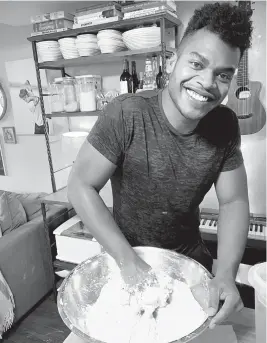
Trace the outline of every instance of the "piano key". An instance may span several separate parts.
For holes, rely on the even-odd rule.
[[[253,227],[252,232],[255,236],[255,224],[253,224]]]
[[[263,226],[261,225],[259,225],[260,229],[260,233],[263,233]]]

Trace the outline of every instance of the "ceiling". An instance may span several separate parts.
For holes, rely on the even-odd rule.
[[[96,3],[100,3],[104,1],[54,1],[50,0],[44,1],[12,1],[14,0],[4,1],[0,0],[0,24],[4,24],[14,26],[18,26],[31,25],[30,18],[31,16],[55,11],[64,10],[70,13],[75,13],[75,10],[78,8],[88,7]]]

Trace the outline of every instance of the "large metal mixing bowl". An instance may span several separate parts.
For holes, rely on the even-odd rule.
[[[106,253],[101,253],[93,258],[85,261],[76,267],[66,278],[61,285],[58,296],[58,307],[59,313],[62,319],[72,332],[88,343],[103,343],[87,335],[83,326],[87,306],[95,303],[101,291],[102,287],[106,284],[114,270],[118,268],[112,257]],[[208,282],[212,276],[203,266],[194,260],[172,251],[153,247],[138,247],[134,249],[155,271],[159,270],[163,271],[169,275],[187,283],[191,287],[200,284],[203,291],[202,296],[202,303],[208,304],[209,293],[208,290]],[[210,322],[209,317],[200,327],[189,335],[175,342],[184,343],[189,341],[196,337],[206,329]],[[106,327],[103,322],[103,329]]]

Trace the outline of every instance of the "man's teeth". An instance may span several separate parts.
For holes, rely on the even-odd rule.
[[[203,96],[189,89],[186,89],[186,90],[191,97],[197,100],[204,102],[208,101],[208,97]]]

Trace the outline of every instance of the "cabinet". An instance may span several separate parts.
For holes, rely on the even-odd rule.
[[[163,82],[166,83],[167,76],[166,69],[166,59],[171,56],[177,46],[177,42],[178,28],[181,23],[178,19],[167,13],[162,14],[155,14],[141,18],[129,19],[92,26],[69,30],[62,32],[36,36],[28,38],[32,45],[33,54],[36,71],[39,94],[43,120],[46,122],[46,118],[59,117],[97,116],[101,114],[101,111],[79,112],[73,112],[69,113],[63,112],[49,114],[45,112],[43,97],[48,95],[43,92],[40,75],[40,69],[55,70],[59,70],[64,78],[66,74],[65,69],[69,67],[76,67],[97,64],[107,64],[112,62],[123,61],[126,57],[130,59],[139,59],[154,55],[161,55],[162,61]],[[147,49],[122,51],[111,54],[101,54],[96,56],[82,57],[67,60],[63,59],[55,61],[38,63],[36,43],[47,40],[57,40],[66,37],[75,37],[80,34],[91,33],[95,34],[104,29],[115,29],[123,32],[134,28],[139,25],[150,24],[156,24],[160,27],[161,37],[161,42],[160,46]],[[53,192],[57,191],[48,133],[45,125],[45,138]],[[169,28],[174,28],[175,32],[175,48],[166,47],[166,42],[165,31]]]

